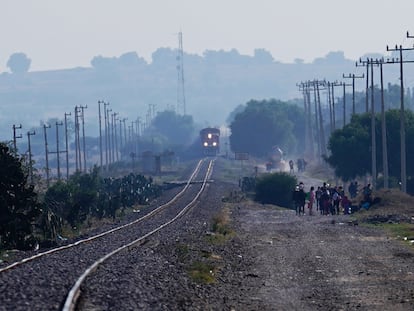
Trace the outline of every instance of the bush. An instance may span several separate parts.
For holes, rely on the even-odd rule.
[[[41,207],[37,195],[34,191],[34,187],[28,184],[27,179],[27,173],[24,164],[24,159],[16,154],[7,144],[0,142],[0,248],[10,249],[14,248],[21,249],[29,249],[33,248],[36,242],[33,235],[33,225],[36,219],[41,213]]]
[[[296,177],[290,175],[282,172],[283,173],[276,173],[264,175],[264,176],[259,178],[256,183],[255,194],[255,200],[262,203],[279,205],[278,206],[291,208],[292,204],[292,192],[294,188],[297,183]]]

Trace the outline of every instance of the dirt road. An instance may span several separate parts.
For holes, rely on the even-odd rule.
[[[241,237],[249,247],[249,255],[253,258],[254,264],[249,273],[255,275],[262,280],[262,287],[258,290],[257,299],[266,302],[267,310],[414,310],[414,254],[379,232],[348,224],[346,216],[295,216],[293,211],[279,211],[272,208],[250,206],[239,210],[237,217],[239,224]]]
[[[254,298],[264,304],[263,309],[268,310],[414,310],[414,252],[380,231],[356,225],[346,215],[330,216],[314,215],[296,216],[294,211],[277,209],[271,206],[263,206],[255,204],[245,204],[234,210],[232,217],[238,230],[239,237],[248,251],[246,255],[252,260],[247,273],[260,279],[261,283]],[[304,181],[305,185],[319,185],[319,181],[301,176],[297,179]]]

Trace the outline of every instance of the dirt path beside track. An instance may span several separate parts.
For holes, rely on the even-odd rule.
[[[235,217],[240,227],[240,237],[248,248],[248,256],[255,258],[248,274],[255,275],[262,280],[262,287],[258,290],[257,299],[266,302],[267,310],[414,310],[414,254],[380,232],[348,224],[347,216],[295,216],[293,211],[283,211],[254,206],[241,208]]]
[[[232,217],[240,239],[246,249],[246,255],[252,261],[245,273],[261,280],[256,296],[252,298],[263,303],[265,310],[414,310],[414,252],[391,238],[381,231],[356,225],[347,215],[331,216],[314,215],[296,216],[294,211],[256,204],[242,204],[233,211]],[[304,182],[307,187],[320,185],[320,181],[298,175],[298,180]]]

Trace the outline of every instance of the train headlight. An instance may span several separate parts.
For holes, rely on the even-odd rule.
[[[210,139],[212,138],[212,134],[210,133],[209,132],[207,136],[209,140]]]
[[[204,142],[203,144],[205,148],[206,147],[208,146],[208,142]]]
[[[212,144],[215,148],[217,146],[217,142],[213,142],[213,144]]]

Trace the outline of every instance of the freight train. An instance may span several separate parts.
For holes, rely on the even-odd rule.
[[[200,139],[202,151],[204,155],[214,156],[218,154],[220,150],[220,130],[216,128],[214,128],[208,127],[210,128],[205,128],[200,131]]]

